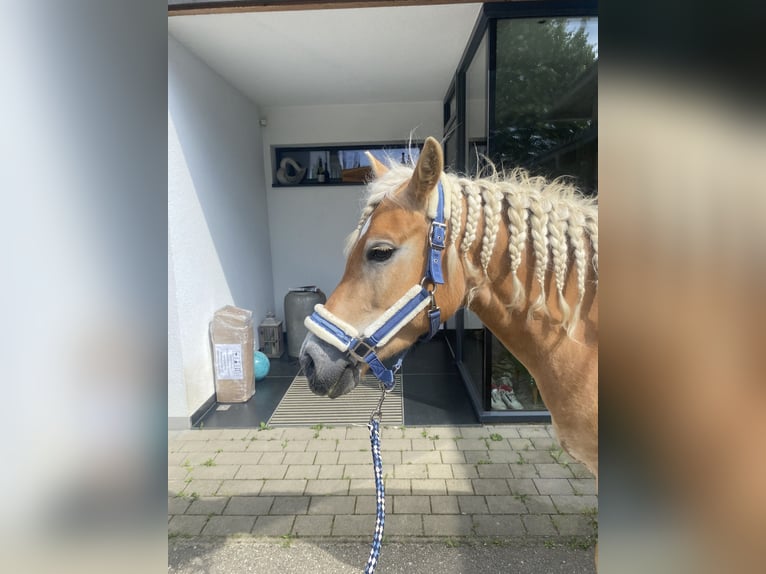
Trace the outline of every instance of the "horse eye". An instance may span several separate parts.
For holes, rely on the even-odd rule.
[[[389,259],[393,253],[394,249],[390,247],[373,247],[368,251],[367,255],[367,259],[371,261],[379,262],[383,262]]]

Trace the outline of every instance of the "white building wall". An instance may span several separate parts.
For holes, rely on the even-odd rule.
[[[170,36],[168,46],[168,135],[169,361],[169,426],[188,426],[189,417],[215,393],[208,330],[214,311],[228,303],[252,310],[256,325],[273,305],[272,273],[263,149],[258,107]]]
[[[357,223],[365,188],[360,186],[294,187],[271,187],[271,146],[289,145],[342,144],[406,141],[412,132],[415,139],[421,141],[430,135],[440,139],[443,131],[442,101],[353,105],[274,107],[261,110],[268,125],[263,129],[264,145],[264,162],[267,167],[264,181],[267,186],[274,294],[273,309],[279,317],[284,317],[283,300],[289,288],[309,284],[317,285],[329,296],[341,279],[345,264],[343,253],[344,239]]]

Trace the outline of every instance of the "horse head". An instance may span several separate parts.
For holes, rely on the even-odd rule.
[[[453,245],[439,250],[442,284],[438,284],[428,272],[428,259],[434,248],[430,235],[440,196],[443,202],[445,195],[440,186],[444,164],[442,148],[434,138],[427,138],[415,167],[385,166],[368,153],[376,179],[370,184],[370,198],[358,228],[350,237],[345,271],[341,281],[324,306],[314,314],[319,322],[326,318],[331,325],[327,330],[320,329],[309,317],[306,322],[309,332],[300,351],[300,363],[313,392],[334,398],[349,392],[357,385],[368,364],[361,353],[348,348],[333,335],[338,328],[344,341],[365,339],[393,316],[403,316],[394,333],[381,338],[374,350],[381,362],[403,353],[431,328],[428,310],[439,307],[441,322],[456,312],[464,297],[462,271]]]

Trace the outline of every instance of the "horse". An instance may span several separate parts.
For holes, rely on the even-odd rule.
[[[549,181],[521,169],[472,178],[445,172],[443,150],[435,138],[426,138],[416,165],[384,164],[368,153],[374,178],[368,185],[367,201],[356,228],[346,241],[346,267],[339,286],[305,323],[308,331],[298,358],[313,393],[334,398],[351,391],[369,367],[377,371],[371,356],[382,361],[400,356],[433,328],[433,308],[442,322],[462,307],[470,308],[502,343],[529,370],[551,415],[553,426],[562,448],[598,476],[598,204],[562,178]],[[393,316],[400,316],[395,329],[384,337],[368,337]],[[437,263],[439,278],[435,280],[429,256]],[[434,241],[434,229],[443,231],[443,240]],[[358,340],[368,341],[359,352]]]

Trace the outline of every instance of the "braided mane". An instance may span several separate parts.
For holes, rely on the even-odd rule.
[[[545,293],[546,272],[550,269],[555,283],[564,327],[571,338],[579,316],[586,289],[587,259],[590,252],[594,284],[598,278],[598,213],[596,200],[584,196],[573,186],[560,179],[549,181],[542,177],[531,177],[525,170],[515,169],[509,172],[499,172],[490,166],[492,173],[487,177],[472,179],[447,172],[441,179],[448,196],[446,214],[448,220],[450,243],[459,246],[458,253],[467,260],[478,240],[480,244],[479,260],[485,277],[495,246],[499,229],[505,213],[509,237],[507,249],[511,265],[513,293],[509,308],[519,309],[525,306],[527,295],[517,273],[529,241],[534,255],[534,278],[540,287],[540,294],[530,305],[528,318],[537,313],[548,315]],[[413,170],[411,166],[392,164],[388,172],[369,184],[366,200],[357,226],[346,241],[346,253],[356,241],[364,224],[381,201],[392,195],[412,178]],[[576,272],[578,296],[574,309],[570,309],[563,295],[567,274],[571,268]],[[479,219],[484,221],[482,237],[477,237]],[[463,210],[467,215],[463,228]]]

